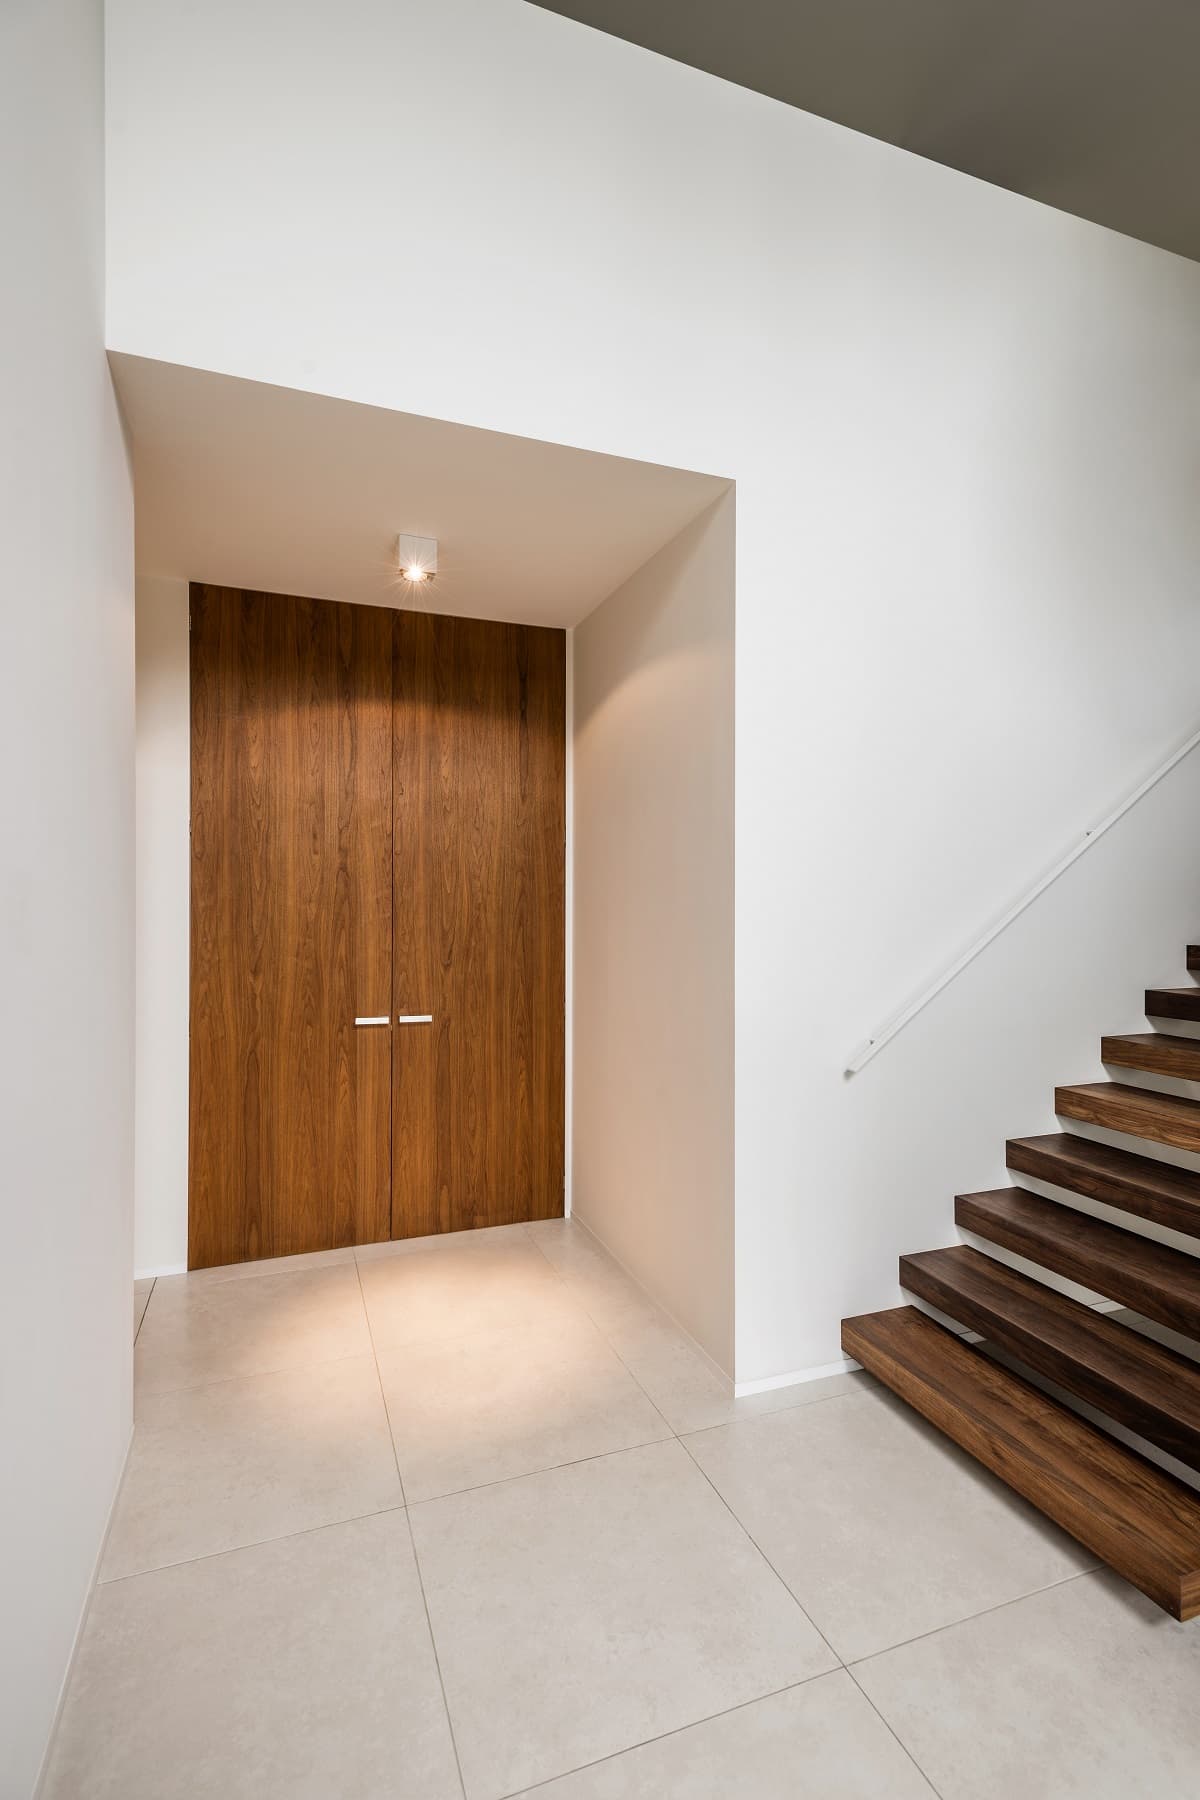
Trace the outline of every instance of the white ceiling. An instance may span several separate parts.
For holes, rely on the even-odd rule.
[[[261,590],[392,606],[419,604],[437,612],[555,626],[575,624],[727,488],[723,478],[622,459],[115,353],[109,357],[133,442],[138,572]],[[399,581],[395,563],[396,536],[402,532],[437,538],[439,577],[426,589]]]

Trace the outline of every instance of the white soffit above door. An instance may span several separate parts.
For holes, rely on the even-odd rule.
[[[624,459],[112,352],[109,358],[133,443],[138,572],[262,590],[552,626],[574,625],[729,486],[724,478]],[[401,582],[396,566],[396,538],[403,531],[438,540],[439,577],[422,591]]]

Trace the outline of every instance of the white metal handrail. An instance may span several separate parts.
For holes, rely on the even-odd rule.
[[[913,999],[896,1012],[874,1033],[859,1044],[845,1065],[846,1075],[856,1074],[909,1023],[1078,859],[1192,751],[1200,744],[1200,730],[1197,730],[1096,826],[1085,832],[1081,839],[964,952]]]

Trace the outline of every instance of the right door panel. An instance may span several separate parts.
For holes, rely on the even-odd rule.
[[[561,631],[405,612],[395,615],[393,686],[393,976],[392,1237],[398,1238],[562,1215],[564,1186],[565,990],[565,636]]]

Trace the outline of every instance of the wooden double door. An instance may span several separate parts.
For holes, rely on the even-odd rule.
[[[196,585],[191,588],[191,938],[189,1264],[192,1268],[562,1214],[564,1165],[565,635],[557,631]]]

